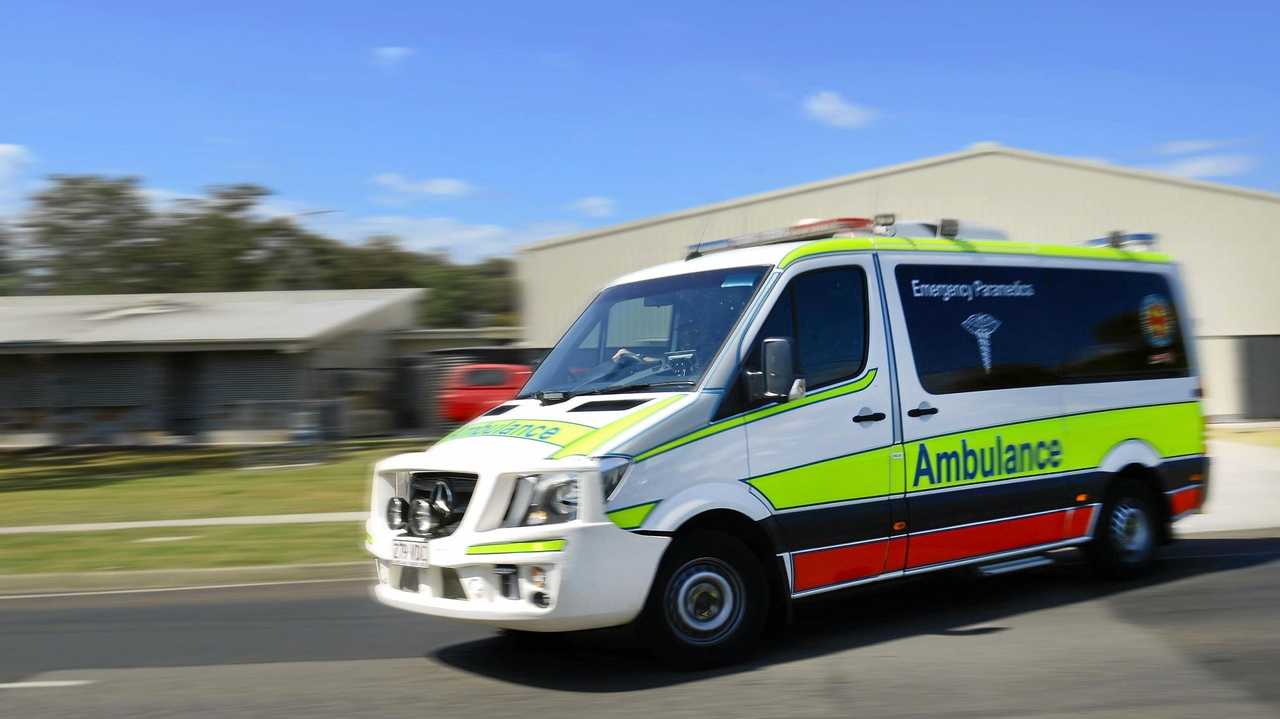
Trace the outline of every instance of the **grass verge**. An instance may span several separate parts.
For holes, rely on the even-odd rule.
[[[127,570],[188,569],[361,561],[370,557],[363,548],[364,530],[362,525],[349,523],[324,523],[293,525],[232,526],[134,530],[80,533],[0,535],[0,574],[91,572]]]
[[[371,469],[374,462],[397,453],[422,449],[421,440],[366,446],[334,446],[318,464],[288,466],[314,457],[281,454],[277,451],[217,449],[158,451],[109,451],[81,454],[15,455],[3,457],[0,467],[0,526],[8,526],[324,512],[359,511],[366,508]]]

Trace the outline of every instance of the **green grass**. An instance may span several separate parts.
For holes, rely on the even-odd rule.
[[[383,442],[376,446],[352,445],[333,448],[326,459],[318,465],[287,468],[242,469],[261,464],[281,464],[300,458],[227,449],[144,451],[133,450],[39,455],[6,455],[0,458],[0,526],[8,526],[324,512],[359,511],[366,508],[372,464],[396,453],[421,449],[422,441]]]
[[[359,561],[369,558],[363,547],[364,529],[359,523],[326,523],[318,524],[202,527],[75,533],[0,535],[0,574],[54,573],[157,569],[186,569]],[[168,541],[138,541],[165,537],[190,537]]]
[[[1259,428],[1217,426],[1208,428],[1208,439],[1245,443],[1280,448],[1280,428]]]

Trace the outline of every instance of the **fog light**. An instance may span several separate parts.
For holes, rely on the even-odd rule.
[[[431,532],[434,522],[430,503],[427,499],[419,498],[414,500],[410,506],[410,527],[413,533],[421,536],[425,536]]]
[[[402,530],[406,525],[406,517],[408,513],[408,503],[402,498],[396,497],[389,500],[386,510],[386,521],[389,527],[394,530]]]
[[[530,568],[529,575],[529,579],[531,584],[538,589],[541,590],[546,588],[546,570],[539,566],[534,566]]]
[[[549,606],[550,602],[549,596],[542,592],[536,592],[531,595],[531,602],[540,608],[545,608]]]

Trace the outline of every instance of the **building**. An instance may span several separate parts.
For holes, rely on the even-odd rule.
[[[1280,418],[1280,284],[1274,279],[1280,262],[1280,195],[981,143],[965,151],[737,199],[542,242],[521,249],[518,266],[523,295],[526,341],[535,346],[551,345],[605,282],[628,271],[680,258],[690,243],[789,225],[798,219],[895,213],[899,218],[962,218],[1005,229],[1013,240],[1073,245],[1118,230],[1156,232],[1161,250],[1172,254],[1183,266],[1195,314],[1192,324],[1205,381],[1206,411],[1217,418]]]
[[[386,433],[397,423],[390,399],[397,368],[396,332],[414,328],[423,289],[386,289],[130,295],[0,297],[0,445],[139,444],[179,441],[227,442],[270,441],[305,434],[333,437]]]

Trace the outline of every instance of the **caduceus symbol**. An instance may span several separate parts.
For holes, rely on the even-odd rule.
[[[983,368],[989,374],[991,370],[991,348],[990,337],[998,329],[1001,324],[1000,320],[989,314],[983,313],[971,314],[962,324],[963,328],[977,338]]]

